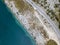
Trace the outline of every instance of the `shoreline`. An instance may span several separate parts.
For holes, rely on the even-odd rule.
[[[42,42],[44,40],[45,41],[44,39],[40,38],[41,36],[38,36],[38,37],[36,35],[37,39],[34,39],[35,36],[32,35],[31,33],[33,33],[33,34],[36,33],[36,31],[33,31],[31,32],[31,31],[27,30],[25,32],[27,31],[27,33],[29,33],[28,37],[30,35],[31,37],[30,38],[31,38],[31,41],[33,37],[34,42],[33,41],[32,42],[35,43],[37,45],[37,44],[39,45],[39,44],[44,45],[46,43]],[[17,17],[18,23],[21,20],[18,17],[16,12],[19,12],[17,11],[18,9],[15,8],[16,9],[16,12],[13,10],[13,8],[11,7],[11,5],[8,5],[8,2],[5,2],[6,4],[11,10],[13,12],[13,14],[15,14],[16,19]],[[37,31],[38,34],[40,35]],[[27,29],[26,27],[25,29]],[[40,41],[40,39],[42,40]],[[36,42],[36,41],[38,41]],[[7,0],[8,1],[8,0]],[[24,25],[24,24],[23,25]],[[32,37],[32,38],[31,38]],[[40,41],[40,42],[39,41]]]
[[[18,11],[18,9],[16,9],[16,7],[11,7],[11,4],[14,5],[14,4],[12,4],[13,2],[11,2],[11,4],[8,5],[8,7],[11,9],[12,12],[15,14],[15,16],[18,22],[20,22],[22,20],[22,22],[21,22],[25,29],[25,27],[28,27],[27,29],[29,28],[28,25],[24,24],[24,23],[22,23],[22,22],[24,22],[25,19],[25,17],[24,17],[20,14],[20,12]],[[39,36],[42,36],[39,34],[38,30],[37,31],[33,30],[32,31],[31,30],[29,31],[29,30],[26,30],[31,35],[31,37],[35,37],[36,36],[36,38],[38,38],[38,39],[36,39],[37,42],[36,43],[39,43],[39,44],[42,43],[42,40],[45,40],[40,37]],[[49,31],[46,30],[48,32],[47,34],[50,34],[49,36],[50,36],[50,39],[53,39],[53,37],[55,37],[57,35],[52,31],[53,29],[51,29],[50,33],[49,33]],[[24,19],[21,19],[21,18],[24,18]],[[50,28],[47,28],[47,29],[50,29]],[[55,36],[53,36],[53,34],[54,34]],[[17,14],[17,12],[19,13]],[[33,36],[32,34],[34,34]],[[39,36],[37,36],[39,34]],[[38,33],[38,34],[35,33]],[[52,34],[52,37],[51,34]],[[56,38],[54,40],[56,39],[57,40]],[[8,3],[8,2],[7,3]],[[10,7],[9,6],[10,6]],[[36,14],[36,13],[35,14]],[[18,14],[19,14],[19,15]],[[18,15],[18,16],[17,16]],[[53,33],[53,34],[52,34]],[[35,34],[36,34],[36,35]],[[29,36],[29,35],[28,35]],[[41,39],[41,40],[40,39]],[[40,41],[41,41],[41,42]],[[42,44],[41,44],[42,45]],[[44,45],[44,44],[43,45]]]
[[[26,36],[30,38],[32,43],[34,44],[32,45],[36,45],[36,43],[32,36],[31,36],[25,27],[19,20],[17,15],[18,14],[11,10],[13,9],[10,7],[4,2],[7,6],[8,10],[12,13],[12,15],[18,25],[23,29],[25,29],[23,31],[25,32]],[[17,10],[18,10],[18,9],[17,8]],[[18,13],[19,13],[19,12],[18,11]]]

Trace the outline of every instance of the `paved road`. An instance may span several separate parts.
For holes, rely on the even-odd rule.
[[[54,30],[57,35],[59,40],[60,40],[60,31],[59,30],[50,18],[51,17],[47,16],[48,15],[44,12],[46,11],[43,11],[43,9],[35,4],[32,0],[26,0],[29,4],[33,6],[40,14],[46,18],[46,19],[50,24]]]

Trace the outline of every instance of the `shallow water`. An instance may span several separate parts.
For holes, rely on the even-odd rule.
[[[16,22],[12,15],[13,15],[8,9],[6,5],[0,0],[0,45],[33,45],[33,41],[31,41],[31,40],[26,34],[23,30],[25,30],[21,25],[19,26]],[[27,32],[27,34],[28,34],[28,33]]]

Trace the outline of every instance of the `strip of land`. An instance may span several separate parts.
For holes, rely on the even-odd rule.
[[[46,44],[48,40],[52,39],[52,40],[56,41],[57,44],[60,45],[58,38],[56,34],[53,30],[54,30],[46,19],[42,16],[40,16],[42,15],[38,13],[35,9],[35,7],[33,7],[28,3],[24,0],[16,0],[18,1],[14,0],[12,0],[8,1],[10,0],[5,0],[6,5],[8,6],[15,15],[20,22],[24,25],[27,30],[28,33],[29,31],[29,33],[35,40],[37,45],[45,45]],[[21,2],[21,3],[20,4],[20,2]]]

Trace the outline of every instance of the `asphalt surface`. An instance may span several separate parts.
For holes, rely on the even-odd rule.
[[[54,31],[56,34],[60,42],[60,32],[58,28],[53,22],[43,9],[35,4],[32,0],[26,0],[31,6],[32,4],[32,8],[33,6],[41,15],[45,17],[45,18],[50,24],[54,30]]]

